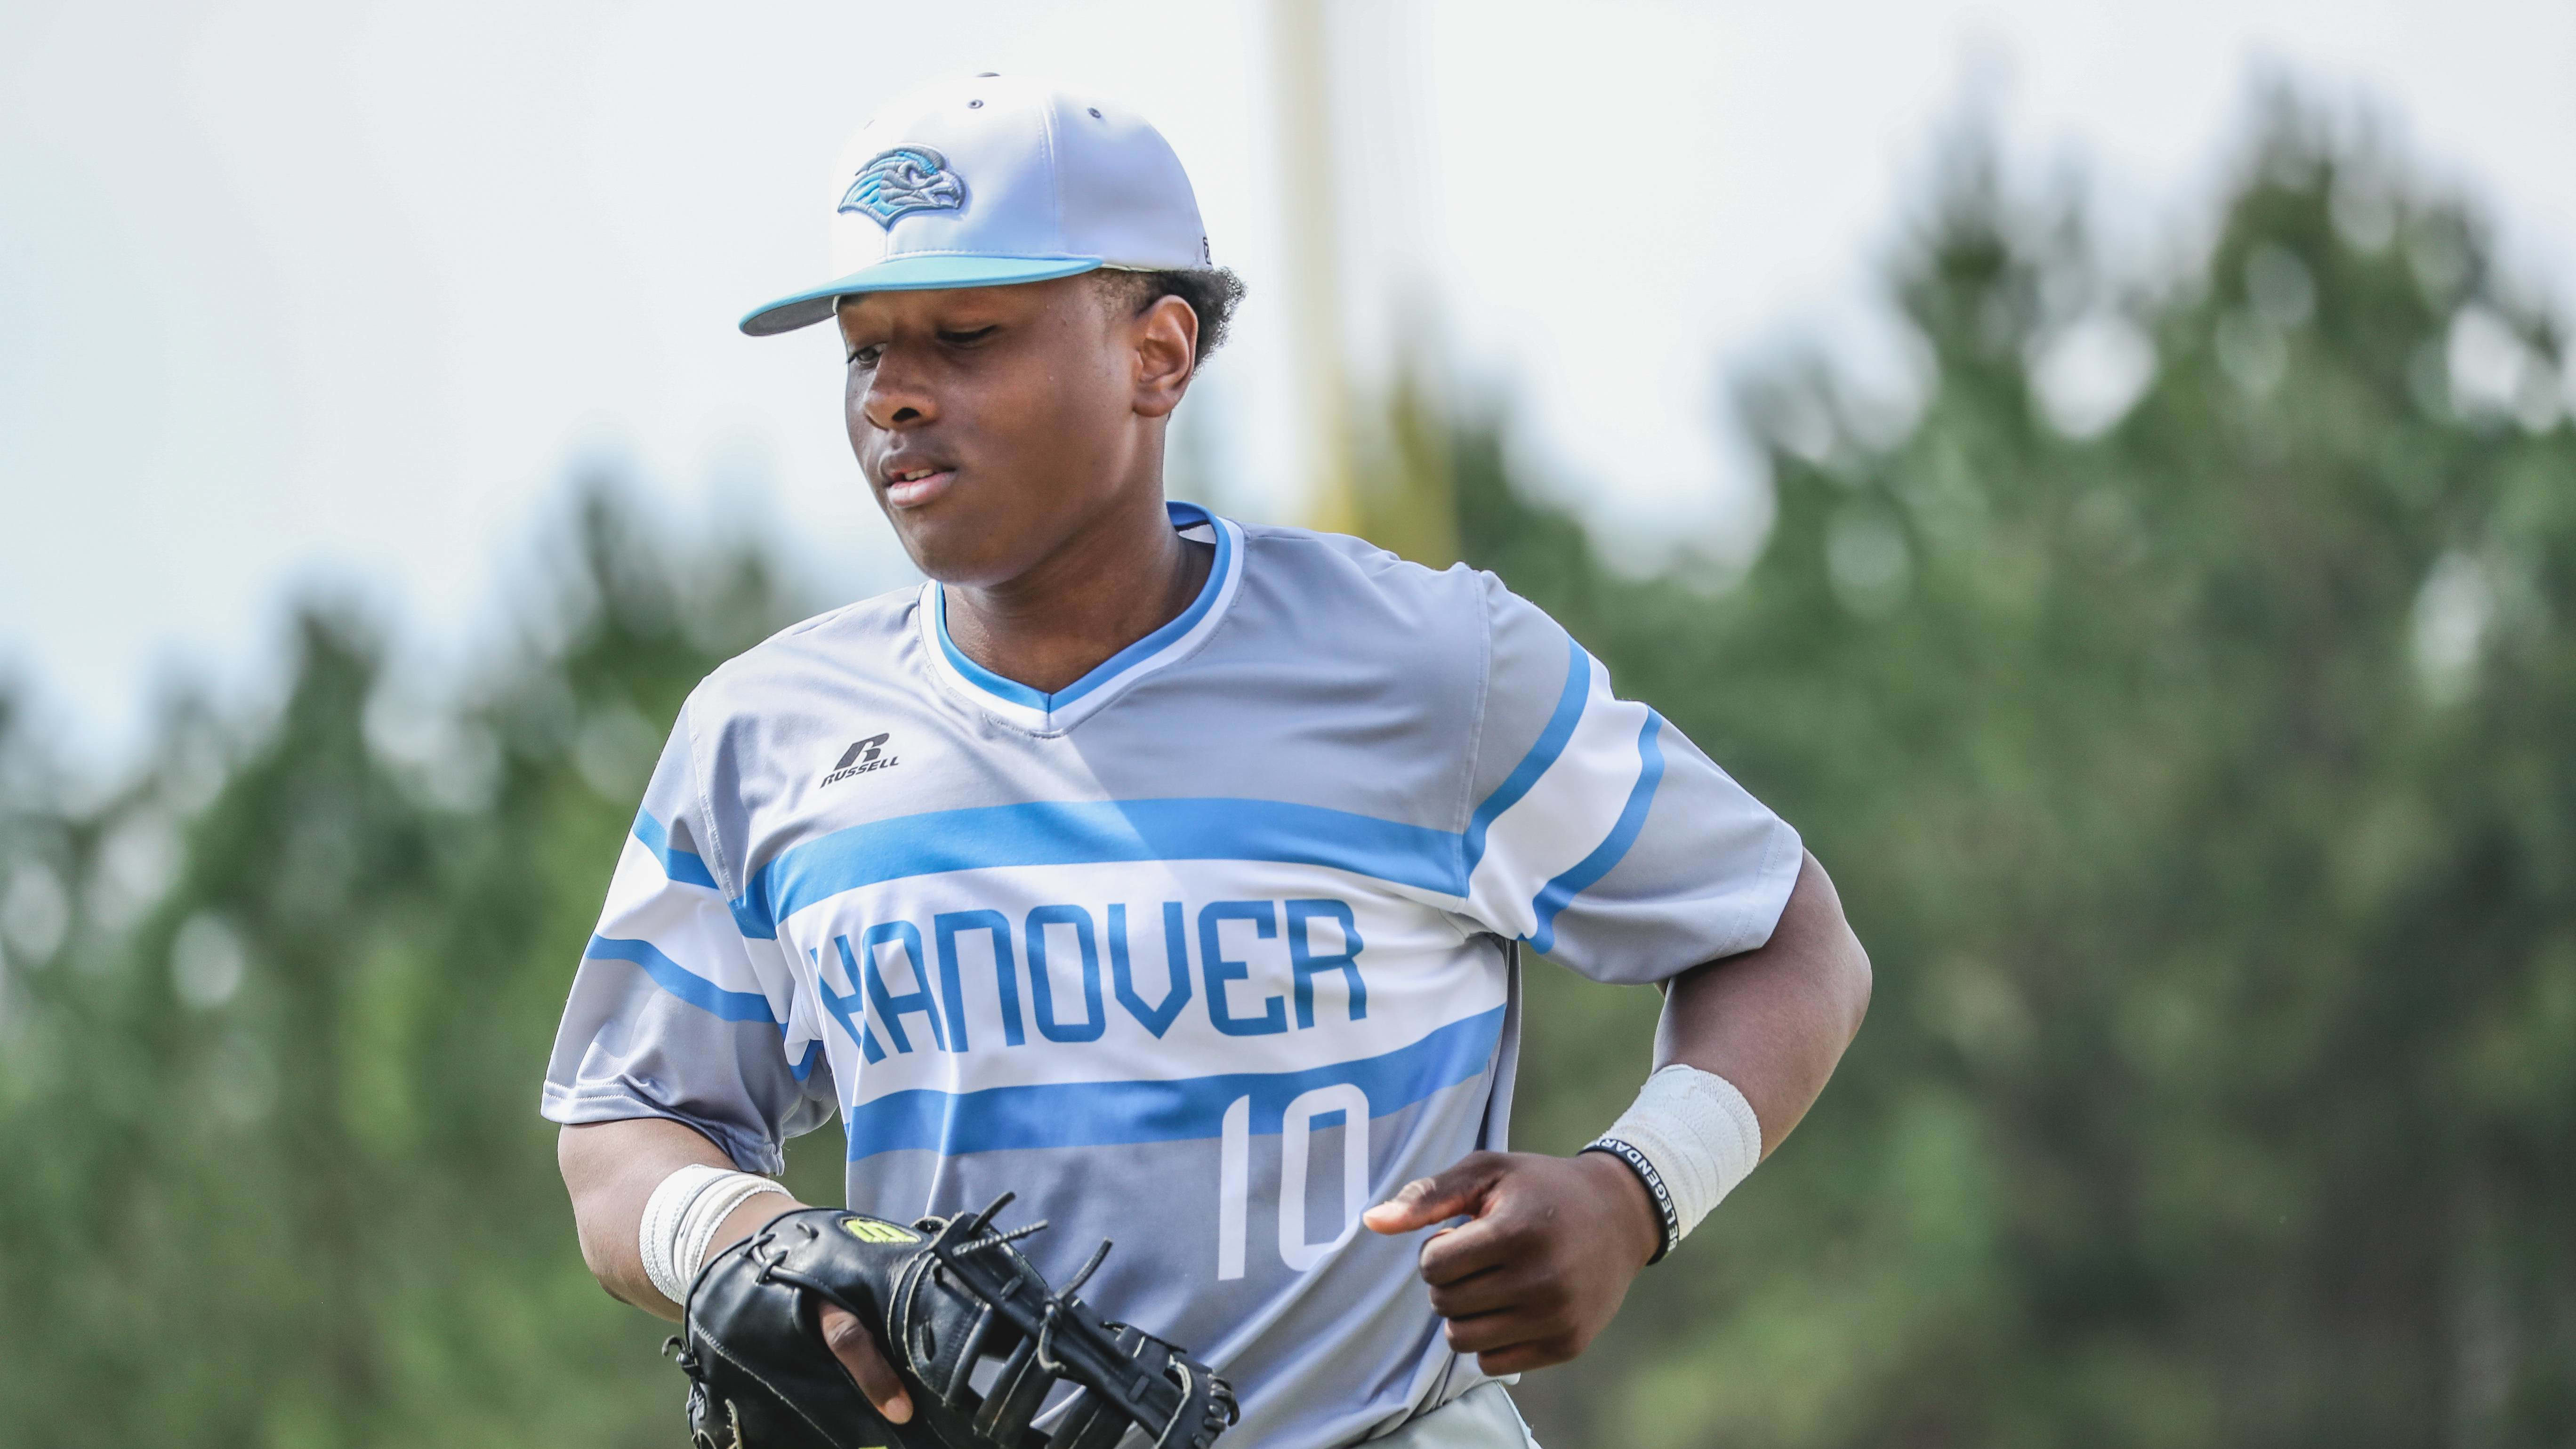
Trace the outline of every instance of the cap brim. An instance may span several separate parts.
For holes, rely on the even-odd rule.
[[[1040,258],[938,254],[894,257],[814,288],[772,302],[748,314],[738,323],[742,332],[755,336],[774,335],[806,327],[831,317],[837,298],[880,291],[960,288],[1019,284],[1055,279],[1098,269],[1105,263],[1098,257],[1062,257]]]

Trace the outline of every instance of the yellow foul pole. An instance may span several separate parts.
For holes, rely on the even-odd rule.
[[[1338,234],[1338,188],[1334,165],[1326,0],[1270,0],[1272,85],[1279,142],[1300,422],[1305,438],[1312,525],[1325,531],[1360,533],[1364,523],[1353,462],[1350,405],[1341,312],[1343,297]]]

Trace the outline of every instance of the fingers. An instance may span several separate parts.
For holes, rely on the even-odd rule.
[[[1507,1207],[1498,1211],[1489,1205],[1488,1215],[1426,1239],[1419,1253],[1418,1267],[1423,1279],[1436,1287],[1527,1258],[1532,1251],[1527,1228]]]
[[[911,1421],[913,1409],[900,1377],[887,1361],[871,1333],[858,1318],[837,1306],[825,1305],[820,1313],[820,1328],[826,1344],[878,1412],[891,1423],[902,1424]]]
[[[1489,1376],[1500,1377],[1569,1362],[1580,1354],[1580,1344],[1560,1339],[1525,1343],[1494,1352],[1480,1353],[1478,1359],[1480,1369]]]
[[[1481,1369],[1497,1376],[1566,1362],[1578,1356],[1590,1335],[1579,1320],[1574,1298],[1561,1283],[1540,1275],[1508,1269],[1491,1269],[1433,1292],[1434,1306],[1444,1319],[1443,1336],[1455,1352],[1477,1355]]]
[[[1564,1305],[1551,1299],[1557,1292],[1555,1281],[1520,1264],[1504,1264],[1432,1285],[1429,1296],[1432,1307],[1443,1318],[1460,1319],[1507,1310],[1551,1311]]]
[[[1391,1221],[1439,1220],[1435,1214],[1466,1214],[1471,1220],[1430,1234],[1419,1250],[1419,1268],[1452,1349],[1475,1355],[1485,1372],[1501,1375],[1570,1361],[1615,1314],[1639,1266],[1653,1253],[1641,1190],[1617,1163],[1527,1155],[1477,1154],[1445,1173],[1409,1186],[1382,1214]]]
[[[1578,1355],[1583,1337],[1569,1315],[1561,1310],[1543,1311],[1529,1305],[1516,1305],[1510,1309],[1446,1320],[1443,1334],[1450,1347],[1461,1354],[1476,1354],[1487,1373],[1518,1372],[1518,1367],[1498,1370],[1491,1366],[1498,1361],[1529,1368],[1565,1362]]]
[[[1502,1159],[1498,1154],[1475,1152],[1438,1175],[1409,1182],[1387,1201],[1367,1210],[1361,1221],[1373,1231],[1388,1235],[1414,1231],[1456,1217],[1475,1214],[1484,1194],[1499,1173]]]

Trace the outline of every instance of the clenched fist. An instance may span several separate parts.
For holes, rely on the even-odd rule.
[[[1434,1177],[1416,1180],[1364,1215],[1365,1226],[1386,1236],[1409,1232],[1464,1216],[1471,1221],[1434,1233],[1423,1243],[1418,1265],[1453,1350],[1475,1354],[1484,1373],[1499,1376],[1562,1363],[1577,1357],[1619,1308],[1632,1279],[1662,1245],[1661,1219],[1643,1184],[1625,1164],[1602,1152],[1563,1158],[1537,1154],[1476,1152]]]

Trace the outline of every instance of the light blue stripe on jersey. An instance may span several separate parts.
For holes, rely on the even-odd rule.
[[[938,591],[935,618],[937,642],[949,662],[972,684],[1008,702],[1047,713],[1080,699],[1185,636],[1203,618],[1218,597],[1232,565],[1233,545],[1229,529],[1217,524],[1205,510],[1186,503],[1166,503],[1168,516],[1176,530],[1208,525],[1213,531],[1216,556],[1196,599],[1180,615],[1125,648],[1064,689],[1048,694],[991,672],[967,657],[951,640],[946,621],[944,590]]]
[[[1391,1113],[1480,1074],[1494,1057],[1506,1008],[1499,1007],[1436,1030],[1410,1046],[1365,1059],[1303,1070],[1268,1073],[1232,1073],[1185,1079],[1018,1085],[954,1094],[927,1089],[900,1091],[850,1109],[846,1117],[851,1161],[893,1151],[932,1150],[946,1156],[1003,1149],[1080,1147],[1218,1137],[1226,1109],[1239,1098],[1250,1097],[1250,1132],[1279,1133],[1287,1104],[1315,1088],[1348,1083],[1363,1089],[1373,1118]]]
[[[1591,660],[1579,644],[1568,635],[1568,673],[1558,701],[1539,738],[1503,782],[1474,810],[1464,839],[1464,866],[1470,876],[1483,856],[1488,829],[1496,818],[1518,803],[1556,761],[1570,741],[1587,705]]]
[[[685,969],[648,941],[592,936],[584,958],[626,961],[640,967],[665,991],[720,1018],[732,1022],[757,1022],[779,1025],[767,998],[759,993],[730,991]]]
[[[774,940],[779,921],[805,907],[850,890],[897,879],[981,868],[1186,860],[1236,860],[1318,865],[1457,896],[1467,890],[1458,834],[1328,808],[1277,801],[1223,797],[1086,802],[1035,802],[910,815],[846,828],[784,852],[755,873],[749,894],[732,907],[746,937]]]
[[[583,958],[624,961],[642,968],[660,989],[727,1022],[761,1022],[786,1030],[777,1020],[766,997],[756,992],[732,992],[685,969],[646,940],[614,939],[593,935]],[[790,1067],[797,1080],[806,1080],[824,1050],[819,1038],[809,1043],[804,1058]]]
[[[1640,773],[1611,832],[1590,854],[1544,886],[1534,901],[1536,925],[1528,944],[1544,955],[1553,947],[1553,921],[1574,896],[1598,881],[1620,862],[1641,831],[1665,766],[1658,738],[1663,720],[1650,708],[1638,739]]]
[[[695,885],[717,890],[717,884],[702,858],[691,852],[673,849],[669,843],[667,828],[647,811],[639,810],[632,829],[633,836],[661,862],[667,878],[676,883]]]
[[[1232,797],[1029,803],[917,814],[854,826],[792,848],[764,865],[731,909],[745,937],[774,940],[780,919],[843,892],[898,879],[980,868],[1187,860],[1238,860],[1318,865],[1456,896],[1466,895],[1492,823],[1520,801],[1561,757],[1588,707],[1592,660],[1569,635],[1567,675],[1547,725],[1518,764],[1472,814],[1466,832],[1456,833],[1311,805]],[[1653,737],[1661,722],[1651,712],[1640,746],[1642,772],[1616,828],[1586,859],[1548,883],[1539,896],[1536,942],[1553,941],[1552,920],[1572,897],[1615,866],[1639,832],[1663,762]],[[992,688],[1023,690],[1032,708],[1047,708],[1049,698],[994,675]],[[687,867],[704,877],[705,864],[692,854],[656,849],[657,855]],[[955,656],[960,671],[975,671],[971,661]]]
[[[983,668],[955,646],[950,637],[945,618],[945,597],[943,589],[937,595],[935,618],[937,642],[950,664],[973,685],[1009,702],[1039,711],[1048,711],[1051,696]]]

